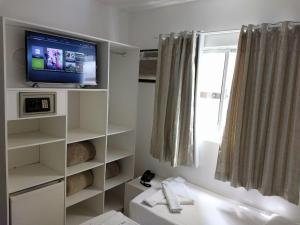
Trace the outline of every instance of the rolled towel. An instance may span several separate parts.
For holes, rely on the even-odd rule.
[[[106,179],[108,179],[119,175],[120,171],[120,167],[118,162],[116,161],[114,162],[110,162],[112,163],[107,164],[106,169]]]
[[[73,175],[67,178],[67,196],[69,196],[78,192],[92,185],[94,180],[93,174],[91,170],[77,174]]]
[[[170,212],[173,213],[180,213],[182,211],[182,207],[181,207],[176,195],[175,194],[169,186],[168,182],[164,181],[163,181],[161,185],[162,185],[162,189],[167,201],[168,207]]]
[[[67,149],[67,166],[71,166],[74,165],[94,159],[96,154],[96,150],[94,146],[91,142],[87,141],[83,141],[83,142],[68,144]]]

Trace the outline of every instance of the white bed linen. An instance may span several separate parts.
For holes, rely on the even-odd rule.
[[[108,212],[96,217],[81,224],[79,225],[139,225],[139,224],[133,221],[121,213],[114,210]]]
[[[151,208],[143,203],[144,199],[154,194],[159,188],[152,188],[142,193],[132,200],[130,204],[130,217],[137,222],[143,225],[265,225],[271,217],[271,215],[249,207],[244,206],[238,203],[213,193],[209,192],[194,185],[187,184],[191,192],[191,196],[195,201],[195,205],[184,205],[181,214],[171,214],[166,205],[158,205]]]

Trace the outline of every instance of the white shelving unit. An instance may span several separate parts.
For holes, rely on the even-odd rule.
[[[73,195],[66,196],[66,184],[64,184],[64,193],[60,193],[64,198],[62,209],[66,225],[77,225],[110,209],[119,210],[123,209],[123,199],[124,183],[134,177],[135,133],[139,51],[136,47],[90,36],[8,18],[0,17],[0,85],[0,100],[5,103],[3,108],[0,112],[0,149],[4,149],[0,154],[0,176],[4,178],[0,183],[0,217],[0,224],[7,225],[16,225],[10,223],[10,211],[9,198],[17,193],[30,193],[48,185],[60,182],[66,182],[68,177],[91,169],[95,180],[91,186]],[[18,50],[25,48],[25,30],[29,30],[53,34],[95,42],[97,46],[98,63],[97,76],[100,83],[94,88],[78,88],[74,85],[62,86],[45,85],[41,84],[39,88],[32,88],[25,82],[26,66],[14,63],[14,58],[24,57],[24,52]],[[50,92],[56,94],[56,115],[35,116],[28,118],[19,118],[19,92]],[[91,141],[97,150],[94,160],[67,167],[67,145],[81,141]],[[120,166],[120,175],[109,179],[105,180],[106,165],[116,160]],[[52,193],[47,191],[50,198]],[[38,215],[28,215],[33,217]]]

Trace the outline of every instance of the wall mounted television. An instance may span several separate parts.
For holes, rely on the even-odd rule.
[[[97,64],[96,66],[97,58],[97,47],[96,43],[53,35],[29,31],[25,31],[26,45],[26,53],[27,81],[35,83],[67,83],[78,84],[83,86],[92,85],[97,85]]]

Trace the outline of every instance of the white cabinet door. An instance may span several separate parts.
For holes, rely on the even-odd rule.
[[[11,221],[11,225],[64,225],[64,181],[59,183],[53,184],[45,187],[21,194],[10,197]]]

